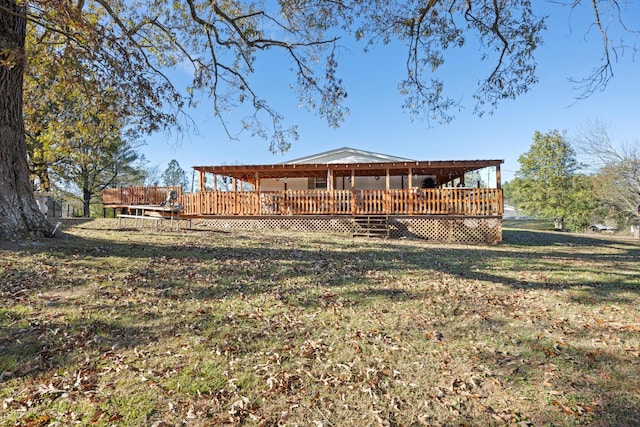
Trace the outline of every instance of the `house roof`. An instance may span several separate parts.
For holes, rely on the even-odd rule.
[[[345,176],[384,176],[388,173],[392,176],[408,175],[410,173],[423,176],[431,175],[436,177],[438,183],[448,182],[454,179],[462,177],[465,173],[494,165],[498,170],[503,160],[468,160],[466,161],[425,161],[370,163],[298,164],[254,165],[194,166],[195,170],[205,173],[211,173],[235,178],[247,182],[253,183],[258,179],[269,178],[326,177],[329,172],[336,177]]]
[[[383,154],[346,147],[315,154],[304,157],[283,162],[283,164],[341,164],[364,163],[379,163],[402,162],[411,162],[416,160]]]
[[[360,176],[385,176],[387,173],[392,176],[398,176],[410,174],[425,176],[435,176],[438,183],[448,182],[454,179],[462,177],[465,173],[491,166],[496,167],[498,176],[500,166],[504,160],[481,160],[419,161],[344,147],[339,149],[325,152],[277,164],[255,165],[238,165],[196,166],[192,168],[202,173],[211,173],[235,178],[247,182],[254,183],[259,179],[268,178],[318,178],[327,177],[329,173],[335,177]]]

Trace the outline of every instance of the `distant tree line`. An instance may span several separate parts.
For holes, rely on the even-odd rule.
[[[505,199],[528,215],[554,221],[554,227],[559,230],[582,231],[594,223],[613,221],[620,227],[639,223],[638,208],[640,204],[640,141],[616,144],[609,138],[605,124],[595,123],[579,135],[573,143],[569,142],[565,133],[554,130],[545,134],[536,132],[529,150],[519,157],[520,168],[514,179],[504,185]],[[584,161],[578,162],[578,153]]]

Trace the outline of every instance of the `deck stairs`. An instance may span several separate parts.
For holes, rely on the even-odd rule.
[[[389,217],[386,215],[357,215],[353,217],[353,226],[352,237],[390,237]]]

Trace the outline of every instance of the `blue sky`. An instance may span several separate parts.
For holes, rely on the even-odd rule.
[[[364,54],[362,45],[345,41],[346,48],[341,53],[339,71],[349,95],[346,101],[350,114],[338,130],[332,129],[320,118],[298,107],[295,94],[288,86],[294,77],[287,73],[288,66],[277,57],[259,63],[259,72],[253,79],[262,97],[266,99],[284,116],[288,123],[298,125],[299,138],[285,154],[272,155],[268,149],[268,142],[244,133],[238,141],[229,141],[217,119],[213,118],[211,102],[204,98],[196,110],[190,111],[199,131],[187,135],[177,143],[175,136],[155,135],[146,138],[146,144],[140,150],[149,162],[163,171],[171,159],[175,159],[190,174],[192,165],[265,164],[276,163],[344,146],[419,160],[454,160],[503,159],[502,173],[503,182],[512,179],[519,166],[518,157],[529,149],[535,131],[566,130],[570,140],[590,122],[596,120],[607,124],[613,141],[624,142],[640,141],[640,55],[636,59],[629,50],[614,63],[614,76],[604,92],[596,92],[586,100],[574,101],[579,94],[568,79],[584,77],[598,64],[602,54],[602,41],[595,29],[586,34],[588,23],[580,12],[569,15],[569,9],[546,4],[544,12],[551,15],[543,45],[537,52],[539,83],[527,94],[515,100],[502,103],[493,114],[478,117],[472,113],[474,84],[483,75],[475,71],[482,66],[479,53],[471,48],[453,54],[439,73],[452,97],[461,98],[465,107],[449,125],[415,119],[402,111],[402,98],[396,87],[403,77],[406,49],[401,45],[379,46]],[[632,4],[635,19],[628,19],[628,23],[639,29],[640,1]],[[627,36],[628,41],[640,47],[640,37]],[[238,124],[240,117],[227,116],[232,127]]]

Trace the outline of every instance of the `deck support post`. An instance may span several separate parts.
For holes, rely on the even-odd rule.
[[[384,213],[388,215],[391,211],[390,192],[390,172],[389,168],[386,168],[386,176],[385,193]]]
[[[234,215],[238,215],[239,213],[239,207],[237,189],[237,182],[238,180],[234,177],[231,178],[233,196],[234,200]]]
[[[199,173],[199,188],[200,192],[204,192],[206,187],[205,186],[206,180],[204,171],[198,171]]]
[[[415,193],[413,189],[413,169],[409,168],[408,175],[408,179],[409,201],[409,207],[408,205],[409,214],[412,215],[414,214],[414,197]]]
[[[254,199],[253,206],[253,210],[257,215],[261,215],[262,213],[262,207],[260,189],[260,181],[259,172],[255,172],[254,194],[253,201]]]
[[[327,174],[327,189],[329,192],[329,206],[330,214],[333,215],[335,214],[335,210],[334,187],[334,177],[332,169],[328,169]]]
[[[353,168],[351,171],[351,187],[352,201],[351,205],[352,209],[352,213],[354,216],[357,212],[357,199],[355,191],[355,171]]]

